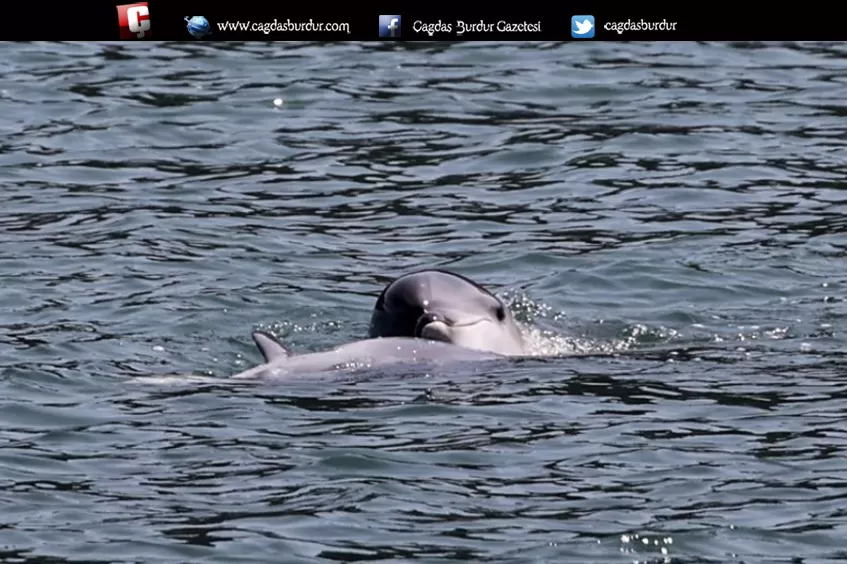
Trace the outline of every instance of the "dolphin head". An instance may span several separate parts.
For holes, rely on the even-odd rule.
[[[468,278],[444,270],[424,270],[407,274],[393,281],[383,290],[375,305],[370,324],[369,337],[415,337],[451,343],[471,349],[509,355],[517,355],[523,353],[523,339],[510,310],[501,300]]]

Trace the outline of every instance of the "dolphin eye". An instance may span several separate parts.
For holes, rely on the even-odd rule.
[[[506,312],[505,307],[501,304],[497,307],[496,311],[496,315],[499,321],[504,321],[506,317]]]

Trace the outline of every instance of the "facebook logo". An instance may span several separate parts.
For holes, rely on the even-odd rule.
[[[379,15],[379,37],[386,37],[397,38],[401,37],[401,15]]]

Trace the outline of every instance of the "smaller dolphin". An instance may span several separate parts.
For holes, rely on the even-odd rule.
[[[256,379],[288,379],[300,376],[309,377],[322,373],[327,374],[390,366],[397,368],[411,365],[432,367],[446,363],[473,362],[503,358],[499,355],[470,349],[439,341],[398,337],[394,338],[379,338],[353,342],[327,351],[303,354],[294,356],[273,336],[266,332],[256,331],[251,335],[265,358],[265,363],[231,377],[238,380]]]

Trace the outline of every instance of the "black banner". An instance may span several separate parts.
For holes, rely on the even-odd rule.
[[[617,10],[606,7],[600,10],[570,8],[564,15],[561,8],[513,10],[508,14],[481,12],[455,14],[435,11],[382,14],[370,9],[333,8],[328,5],[312,8],[271,3],[244,5],[237,3],[186,3],[162,0],[122,3],[56,3],[13,5],[0,20],[0,40],[84,41],[89,40],[140,41],[410,41],[605,41],[834,41],[847,39],[847,31],[837,17],[810,17],[798,22],[796,11],[772,9],[772,13],[750,10],[689,10],[661,11],[653,7],[639,11],[628,7]]]

